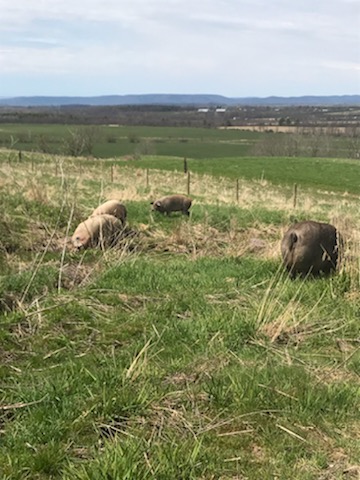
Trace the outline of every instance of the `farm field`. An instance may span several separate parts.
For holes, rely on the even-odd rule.
[[[127,155],[136,158],[149,155],[201,159],[266,155],[267,156],[292,156],[333,157],[356,158],[359,148],[356,137],[321,134],[317,131],[312,134],[309,127],[305,136],[301,134],[302,130],[289,134],[220,128],[153,127],[149,126],[95,125],[0,124],[0,146],[16,150],[78,156],[85,155],[101,158],[113,158]]]
[[[75,135],[79,134],[85,137],[91,137],[91,153],[96,157],[103,158],[126,155],[138,155],[147,154],[185,156],[191,156],[197,158],[216,157],[225,155],[230,156],[240,156],[246,154],[262,134],[255,132],[245,132],[221,130],[217,129],[164,127],[135,127],[114,125],[100,126],[85,126],[4,124],[0,124],[0,140],[4,146],[8,147],[12,145],[18,150],[33,151],[41,151],[45,150],[50,153],[63,154],[67,148],[66,139],[70,139]]]
[[[5,480],[42,479],[91,480],[100,479],[291,479],[352,479],[360,475],[360,358],[359,163],[346,159],[270,158],[230,158],[223,154],[219,160],[188,158],[191,175],[190,194],[194,200],[189,219],[175,214],[166,218],[150,210],[150,201],[169,192],[187,193],[187,177],[182,171],[182,156],[141,155],[137,160],[118,156],[102,160],[25,152],[20,162],[15,151],[0,149],[0,379],[0,478]],[[327,221],[338,226],[345,240],[345,257],[339,272],[330,278],[289,280],[282,267],[279,248],[282,235],[295,218]],[[68,240],[78,223],[85,219],[97,205],[110,198],[120,199],[128,208],[128,226],[123,239],[114,249],[73,251]],[[299,185],[294,207],[293,184]],[[236,178],[239,188],[236,199]]]

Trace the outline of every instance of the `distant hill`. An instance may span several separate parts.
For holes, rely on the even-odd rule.
[[[50,96],[28,96],[8,98],[0,98],[0,106],[28,107],[81,105],[98,106],[125,105],[148,105],[205,106],[234,106],[238,105],[259,106],[298,106],[303,105],[316,106],[351,105],[360,105],[360,95],[309,96],[289,97],[284,97],[272,96],[263,98],[259,97],[246,97],[232,98],[219,95],[205,94],[144,94],[142,95],[113,95],[88,97]]]

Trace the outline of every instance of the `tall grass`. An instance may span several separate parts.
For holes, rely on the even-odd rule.
[[[21,164],[8,163],[6,155],[1,164],[0,279],[0,420],[1,428],[0,471],[2,479],[102,479],[293,478],[342,478],[359,472],[359,284],[359,215],[357,198],[342,192],[300,191],[297,206],[293,208],[292,185],[275,186],[264,180],[241,180],[238,204],[232,178],[192,174],[192,193],[194,202],[189,219],[175,214],[167,218],[150,211],[149,200],[164,193],[186,190],[184,174],[154,169],[147,188],[143,169],[117,164],[111,180],[109,164],[47,156],[34,156]],[[282,232],[295,217],[334,221],[346,239],[345,259],[340,272],[331,278],[290,280],[282,269],[279,248]],[[103,199],[118,198],[127,205],[130,235],[122,245],[106,250],[73,251],[67,241],[73,230]]]

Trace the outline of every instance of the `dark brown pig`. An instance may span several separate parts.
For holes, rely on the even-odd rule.
[[[91,217],[98,215],[102,215],[107,214],[112,215],[119,219],[122,223],[124,225],[126,221],[127,213],[126,207],[117,200],[109,200],[99,206],[92,212]]]
[[[123,229],[121,221],[112,215],[107,214],[103,214],[90,217],[86,220],[78,225],[71,239],[74,247],[78,249],[85,248],[95,247],[99,246],[104,247],[108,247],[113,245]]]
[[[165,196],[151,203],[153,206],[152,210],[158,211],[158,212],[169,215],[171,212],[180,211],[185,215],[189,216],[189,210],[192,203],[192,199],[183,195],[173,195],[169,196]]]
[[[309,274],[316,276],[322,273],[326,275],[335,270],[338,262],[339,248],[339,244],[340,238],[336,229],[333,225],[311,221],[305,221],[294,224],[290,227],[283,237],[281,244],[281,252],[284,264],[289,273],[292,278],[298,275],[304,277]]]

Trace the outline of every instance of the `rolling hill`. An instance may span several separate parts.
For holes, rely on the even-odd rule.
[[[247,105],[259,106],[310,105],[312,106],[317,105],[322,106],[329,105],[360,105],[360,95],[309,96],[287,97],[272,96],[263,98],[259,97],[241,97],[235,98],[218,95],[208,94],[143,94],[141,95],[115,95],[93,96],[23,96],[7,98],[0,98],[0,106],[17,106],[21,107],[40,106],[88,105],[92,106],[109,105],[183,105],[204,106],[219,105],[224,106]]]

